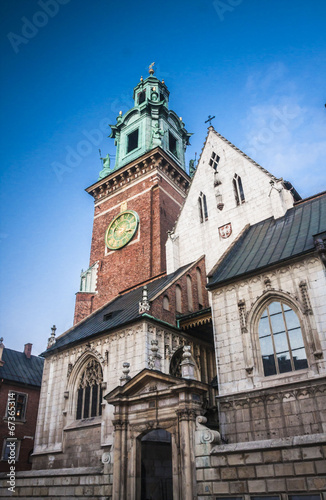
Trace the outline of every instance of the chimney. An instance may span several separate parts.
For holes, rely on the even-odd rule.
[[[24,353],[27,358],[30,359],[32,350],[32,345],[34,344],[28,343],[26,345],[25,343],[24,349]]]
[[[4,360],[3,362],[2,357],[4,346],[3,341],[3,337],[1,337],[0,340],[0,366],[1,368],[4,364]]]

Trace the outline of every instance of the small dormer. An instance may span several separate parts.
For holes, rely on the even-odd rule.
[[[192,133],[188,133],[182,120],[174,111],[168,109],[169,93],[164,81],[158,80],[154,75],[154,71],[151,64],[149,75],[145,80],[141,78],[133,93],[134,107],[128,111],[124,115],[120,112],[115,125],[111,125],[111,132],[110,137],[115,139],[115,143],[117,147],[114,171],[138,158],[152,149],[159,147],[169,154],[178,165],[185,170],[185,151]]]

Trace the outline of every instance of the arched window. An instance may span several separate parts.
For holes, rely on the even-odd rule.
[[[200,193],[198,200],[198,206],[200,222],[202,223],[208,219],[208,212],[206,199],[206,195],[201,192]]]
[[[187,285],[187,295],[188,307],[188,311],[193,311],[193,302],[192,285],[192,281],[190,275],[187,275],[186,279]]]
[[[181,347],[173,354],[170,364],[170,374],[176,377],[182,377],[182,363],[183,359],[184,349],[185,348]],[[200,373],[197,365],[191,353],[191,360],[193,364],[194,368],[194,373],[195,377],[197,380],[201,380],[200,375]]]
[[[164,310],[168,310],[170,309],[169,300],[168,296],[166,294],[163,298],[163,308]]]
[[[299,319],[296,313],[285,303],[277,301],[272,301],[264,310],[260,318],[258,327],[259,339],[265,377],[266,376],[274,375],[307,368],[308,366],[306,353]]]
[[[101,385],[103,381],[102,370],[100,364],[94,359],[88,360],[88,362],[80,378],[77,393],[77,406],[76,419],[82,419],[101,415],[102,411],[102,390]]]
[[[198,295],[198,299],[199,309],[203,307],[203,301],[202,284],[201,271],[199,267],[196,268],[197,285]]]
[[[183,354],[183,347],[182,347],[176,351],[173,355],[170,364],[170,374],[176,377],[182,377],[181,367],[181,363]]]
[[[176,312],[178,313],[182,313],[182,298],[181,287],[178,285],[176,285]]]
[[[233,186],[236,203],[238,205],[239,205],[245,202],[245,198],[242,184],[241,177],[236,174],[235,173],[233,180]]]

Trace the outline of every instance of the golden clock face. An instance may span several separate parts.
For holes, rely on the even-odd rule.
[[[139,218],[137,213],[131,210],[128,210],[121,213],[113,219],[106,231],[105,238],[105,243],[108,248],[112,250],[117,250],[123,247],[128,244],[133,237],[137,230],[139,221]]]

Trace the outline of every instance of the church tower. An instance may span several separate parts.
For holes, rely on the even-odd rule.
[[[167,234],[173,227],[187,192],[190,180],[185,168],[185,152],[191,134],[187,132],[181,117],[168,108],[169,92],[164,82],[157,79],[154,75],[154,70],[150,66],[149,77],[135,86],[133,94],[134,107],[124,114],[120,112],[115,125],[111,125],[110,137],[114,139],[117,147],[115,165],[111,168],[109,154],[103,161],[103,168],[96,183],[85,190],[93,196],[95,205],[93,229],[89,268],[81,274],[80,290],[76,295],[75,324],[122,292],[162,274],[166,271],[165,246]]]

